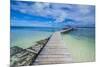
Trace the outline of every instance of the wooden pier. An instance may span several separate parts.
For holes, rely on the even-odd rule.
[[[19,48],[21,47],[15,46],[10,48],[11,50],[11,55],[10,62],[11,62],[10,66],[12,67],[25,66],[34,65],[38,65],[53,64],[59,64],[68,63],[72,63],[73,61],[71,54],[68,50],[67,46],[63,41],[61,35],[61,31],[56,31],[58,32],[53,33],[53,35],[48,38],[41,40],[36,42],[36,44],[32,46],[25,49]]]
[[[64,29],[59,32],[63,33],[67,33],[73,30],[73,28],[67,28],[69,29]]]
[[[67,44],[66,46],[65,43],[63,41],[61,37],[61,33],[59,32],[55,32],[50,39],[44,48],[40,53],[33,64],[34,65],[38,65],[51,64],[55,64],[68,63],[72,63],[73,61],[71,54],[71,52],[70,54],[67,48]]]

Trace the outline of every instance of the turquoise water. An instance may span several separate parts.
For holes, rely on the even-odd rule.
[[[66,34],[62,34],[62,37],[68,48],[68,49],[72,54],[72,56],[75,62],[84,62],[95,61],[95,28],[79,28]]]
[[[70,53],[72,53],[72,56],[75,62],[79,62],[94,61],[95,59],[95,35],[94,31],[95,33],[95,28],[78,28],[68,33],[64,34],[62,34],[62,38],[66,44]],[[22,47],[23,48],[27,48],[35,44],[37,40],[38,41],[42,39],[44,39],[48,37],[53,34],[54,30],[46,28],[43,29],[41,28],[36,29],[38,28],[11,28],[11,47],[16,46]]]
[[[50,31],[42,30],[42,31],[34,29],[35,28],[27,28],[29,29],[25,28],[26,29],[22,28],[12,28],[11,31],[11,47],[16,46],[23,48],[27,48],[35,44],[37,40],[38,41],[44,39],[48,37],[52,34],[52,31],[48,30]]]

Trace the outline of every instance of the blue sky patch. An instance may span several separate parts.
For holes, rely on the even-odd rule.
[[[80,26],[89,27],[94,27],[95,25],[95,6],[91,5],[83,5],[73,4],[69,4],[53,3],[49,3],[37,2],[33,2],[17,1],[11,1],[11,26],[34,26],[32,27],[36,26],[39,27],[37,26],[42,27],[63,27],[68,25],[71,26],[78,26],[82,27]]]

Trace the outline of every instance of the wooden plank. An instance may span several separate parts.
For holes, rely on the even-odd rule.
[[[55,32],[52,36],[49,41],[41,52],[38,56],[34,63],[32,64],[37,65],[51,64],[56,64],[60,63],[58,64],[63,63],[69,63],[73,62],[73,60],[71,56],[71,52],[70,54],[69,52],[66,45],[64,43],[61,37],[61,33],[59,32]]]

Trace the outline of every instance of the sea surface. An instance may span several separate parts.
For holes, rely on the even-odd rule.
[[[94,61],[95,59],[95,28],[78,28],[70,32],[63,34],[61,34],[62,38],[66,44],[70,53],[71,53],[73,58],[75,62],[79,62]],[[11,42],[10,47],[17,46],[23,48],[27,48],[33,45],[38,41],[46,38],[51,36],[54,32],[55,31],[59,30],[58,29],[42,28],[11,28],[11,40],[10,40]]]
[[[30,47],[36,43],[37,41],[50,37],[50,34],[51,36],[53,32],[51,31],[54,31],[50,29],[38,28],[27,28],[23,27],[25,28],[20,27],[22,28],[17,27],[13,28],[15,27],[11,28],[11,40],[10,41],[11,45],[10,43],[11,47],[16,46],[20,47],[25,49],[26,48]]]
[[[72,54],[72,56],[75,62],[86,62],[95,61],[95,28],[77,28],[77,29],[65,34],[62,34],[62,37],[68,48],[68,49]]]

